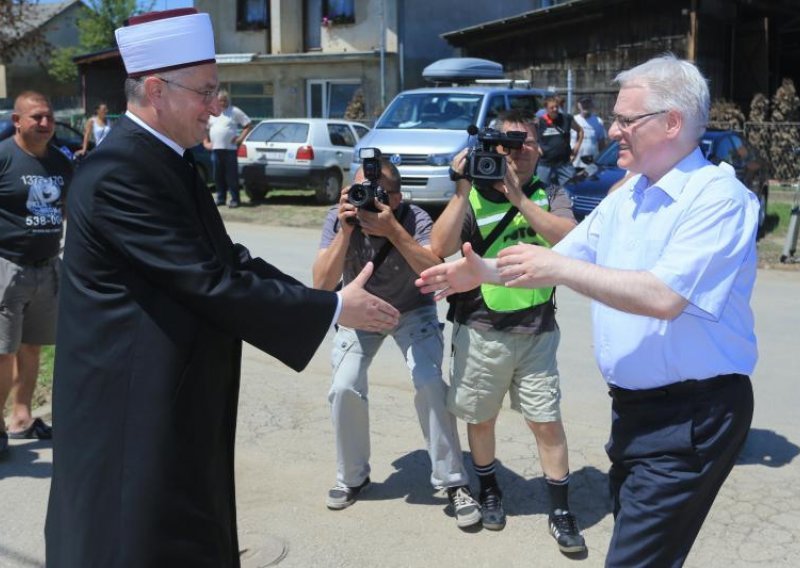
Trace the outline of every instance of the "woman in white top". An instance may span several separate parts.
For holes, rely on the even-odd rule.
[[[107,119],[108,108],[106,104],[100,103],[95,110],[95,115],[88,119],[86,123],[83,141],[82,148],[75,153],[76,156],[85,154],[88,150],[90,138],[94,140],[95,146],[100,143],[110,130],[111,126]]]

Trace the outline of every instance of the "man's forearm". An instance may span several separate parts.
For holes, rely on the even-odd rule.
[[[534,203],[529,199],[523,199],[518,207],[530,226],[540,235],[552,245],[557,243],[576,226],[575,220],[560,217],[543,209]]]
[[[456,193],[450,200],[434,224],[431,231],[431,251],[440,258],[444,258],[453,254],[458,251],[461,243],[461,231],[466,210],[469,205],[468,197],[469,191],[469,182],[465,180],[459,180],[456,184],[460,184]]]
[[[334,290],[342,277],[347,249],[349,245],[349,238],[345,237],[342,231],[339,231],[329,247],[319,251],[316,259],[312,268],[313,287],[325,290]]]
[[[441,263],[441,259],[428,248],[423,246],[412,237],[403,227],[399,227],[399,230],[392,236],[391,240],[393,245],[403,257],[409,265],[415,274],[419,275],[422,271],[430,267]]]
[[[689,302],[673,291],[651,273],[646,271],[622,270],[603,267],[579,260],[561,257],[553,284],[563,284],[575,291],[614,308],[625,312],[668,320],[674,319],[682,312]]]

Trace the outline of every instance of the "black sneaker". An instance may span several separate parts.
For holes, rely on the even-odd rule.
[[[465,486],[451,487],[447,488],[447,493],[448,499],[451,505],[459,528],[464,528],[475,525],[481,522],[482,518],[479,505],[472,495],[469,486]]]
[[[364,490],[370,483],[370,479],[368,476],[358,487],[350,487],[339,485],[338,484],[329,490],[326,504],[329,509],[336,510],[341,510],[353,504],[360,492]]]
[[[557,509],[549,515],[549,531],[556,540],[561,551],[567,553],[576,553],[586,551],[585,541],[579,530],[575,517],[569,511]]]
[[[479,500],[480,500],[482,523],[484,528],[491,530],[501,530],[505,527],[506,521],[506,515],[502,505],[502,493],[498,486],[491,486],[481,491]]]

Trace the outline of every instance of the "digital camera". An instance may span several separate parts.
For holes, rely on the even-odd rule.
[[[358,208],[374,212],[379,212],[375,204],[375,199],[384,204],[389,205],[389,197],[387,193],[379,184],[379,180],[381,176],[381,153],[379,149],[375,148],[362,148],[359,152],[359,157],[362,161],[362,170],[366,181],[359,184],[353,184],[350,188],[348,194],[348,202]]]
[[[527,133],[519,131],[502,132],[493,128],[488,127],[479,131],[473,124],[467,130],[471,137],[477,134],[477,141],[467,155],[464,176],[476,185],[490,185],[494,182],[503,179],[506,173],[506,154],[497,152],[496,147],[501,146],[507,150],[522,148]]]

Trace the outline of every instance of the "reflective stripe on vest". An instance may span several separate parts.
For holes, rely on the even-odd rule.
[[[495,312],[511,312],[523,310],[549,301],[553,291],[553,287],[533,289],[511,288],[500,285],[482,284],[481,293],[486,306]],[[550,248],[550,244],[532,229],[522,214],[518,212],[484,254],[484,258],[496,258],[500,250],[519,243],[534,244]],[[503,218],[512,205],[508,201],[496,203],[486,199],[473,187],[468,197],[481,235],[484,239],[491,234],[494,228]],[[547,212],[549,209],[549,199],[543,186],[540,182],[537,188],[529,198]]]

